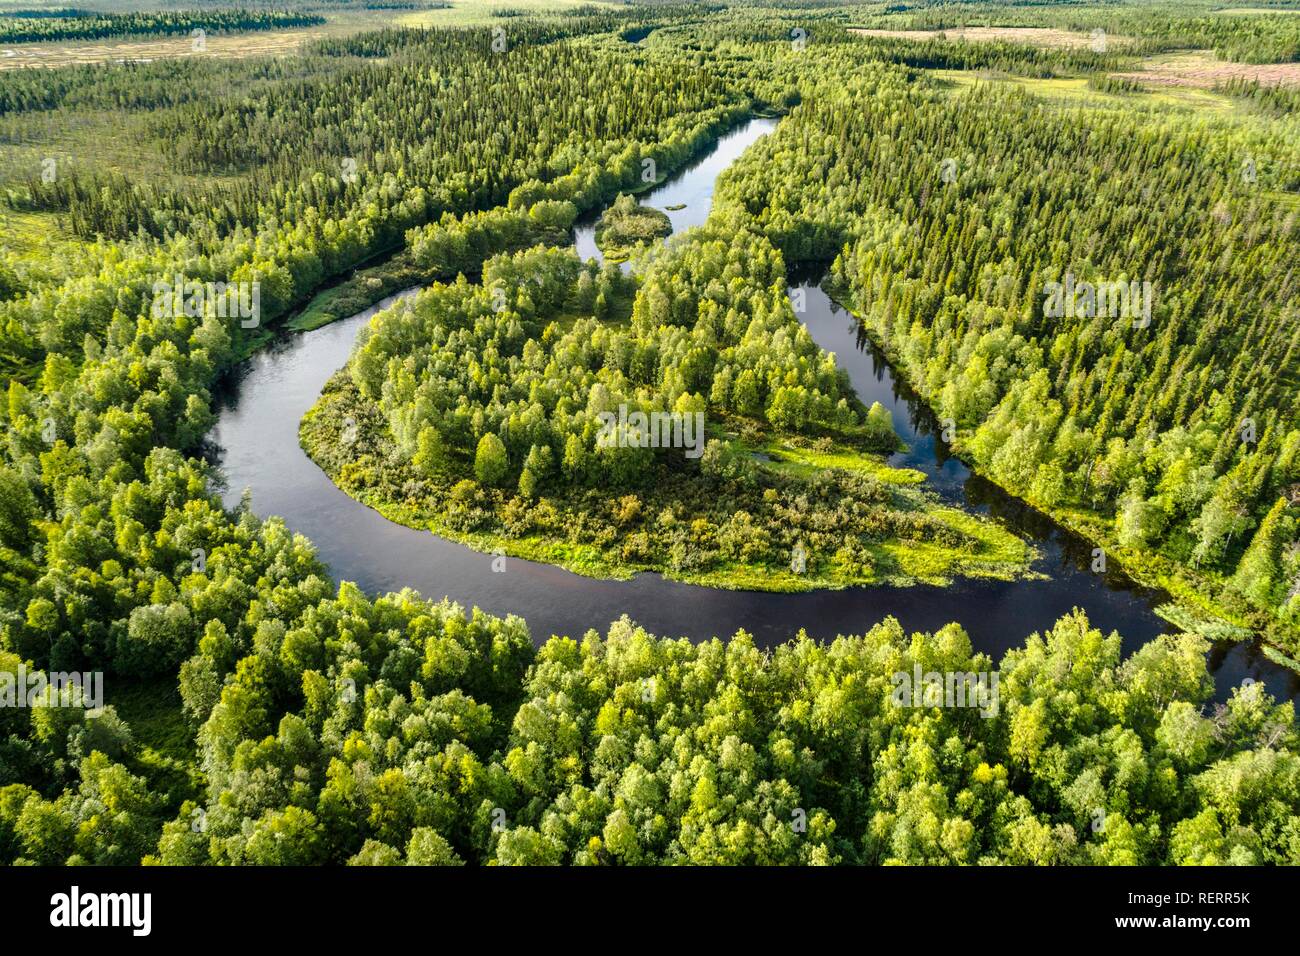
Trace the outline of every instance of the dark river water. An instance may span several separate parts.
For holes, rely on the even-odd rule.
[[[718,590],[669,581],[656,574],[641,574],[628,581],[596,580],[547,565],[507,557],[504,571],[493,572],[493,557],[428,533],[396,524],[341,492],[298,446],[298,425],[328,378],[348,361],[358,331],[380,310],[413,293],[410,289],[354,316],[310,332],[284,337],[248,361],[220,396],[218,422],[211,436],[227,483],[226,503],[233,507],[247,488],[256,514],[282,516],[290,528],[309,537],[337,580],[351,580],[371,594],[411,587],[430,598],[444,598],[497,615],[522,615],[539,643],[554,633],[578,637],[626,615],[655,634],[696,639],[727,637],[744,628],[764,647],[788,640],[802,628],[817,639],[862,632],[891,614],[908,630],[932,630],[956,620],[968,631],[975,647],[997,657],[1077,606],[1086,611],[1094,626],[1122,633],[1128,652],[1169,628],[1153,611],[1164,596],[1136,586],[1121,575],[1091,573],[1092,547],[975,474],[946,452],[929,409],[894,379],[884,358],[869,344],[852,315],[839,309],[809,275],[792,277],[792,289],[803,289],[806,305],[801,317],[820,346],[835,353],[863,402],[885,404],[909,449],[891,457],[891,463],[923,470],[937,494],[968,509],[994,515],[1033,543],[1040,555],[1033,568],[1048,579],[1007,582],[960,579],[950,586],[870,587],[791,594]],[[684,203],[684,209],[668,212],[676,232],[705,221],[718,174],[776,122],[757,118],[721,139],[708,155],[641,198],[657,208]],[[1252,643],[1216,647],[1209,658],[1219,699],[1246,677],[1263,681],[1277,697],[1300,694],[1300,676],[1271,663]],[[593,220],[589,218],[575,228],[575,243],[582,257],[596,256]]]

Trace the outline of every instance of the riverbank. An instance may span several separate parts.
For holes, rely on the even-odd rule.
[[[660,292],[656,276],[696,275],[701,294],[718,286],[685,266],[651,263],[648,274],[607,281],[574,260],[533,252],[490,260],[481,285],[433,286],[408,306],[372,320],[368,348],[353,355],[349,369],[333,377],[300,424],[300,446],[342,491],[395,522],[427,531],[485,552],[550,563],[585,576],[626,581],[642,571],[713,588],[789,593],[856,586],[950,585],[957,577],[1011,580],[1028,574],[1035,550],[996,522],[964,512],[921,486],[925,476],[884,463],[901,445],[886,409],[861,404],[828,355],[811,346],[783,292],[766,287],[762,300],[734,279],[756,276],[774,250],[765,244],[726,248],[693,232],[701,261],[731,256],[726,272],[737,298],[710,291],[721,315],[736,315],[696,340],[696,361],[679,370],[663,357],[688,349],[674,329],[700,320],[670,305],[654,320],[612,321],[609,296],[639,286],[646,304],[690,297],[686,291]],[[683,381],[654,407],[707,409],[708,439],[686,455],[593,448],[591,435],[574,433],[566,444],[562,421],[600,395],[619,394],[645,403],[657,378]],[[652,191],[647,200],[688,197],[694,201],[665,203],[690,212],[684,222],[655,211],[655,221],[675,234],[705,221],[716,176],[770,126],[753,120],[719,166],[704,160],[679,182]],[[473,375],[418,386],[431,367],[423,342],[441,342],[472,357]],[[416,444],[406,409],[379,395],[389,389],[365,369],[393,368],[393,361],[414,372],[393,381],[424,423]],[[501,425],[470,433],[450,419],[483,416],[489,402],[514,409]],[[595,234],[648,208],[624,193],[596,224]],[[416,387],[463,396],[456,410],[415,399]],[[714,354],[745,358],[715,382]],[[508,455],[501,441],[524,429],[537,436]],[[733,397],[750,388],[753,398],[705,402],[704,394],[731,394],[732,374],[739,374]],[[483,464],[483,441],[496,444],[500,469]],[[572,395],[573,377],[597,369],[606,377],[587,380]],[[527,286],[527,298],[511,304],[509,289]],[[528,384],[516,396],[510,384],[522,378]],[[629,365],[610,356],[636,356]]]
[[[299,308],[291,312],[282,324],[291,332],[305,332],[320,328],[368,308],[401,290],[455,277],[458,271],[421,268],[412,254],[409,239],[395,247],[375,253],[326,282]],[[619,193],[637,197],[660,188],[715,149],[720,142],[746,123],[777,117],[771,111],[753,104],[698,127],[692,149],[677,163],[655,164],[653,176],[600,195],[595,202],[579,211],[579,216],[584,216],[614,200]],[[513,252],[539,244],[564,245],[564,236],[545,226],[538,226],[525,240],[504,245],[494,252]],[[458,218],[463,221],[477,215],[471,211]]]
[[[754,432],[758,423],[723,420],[710,426],[709,439],[731,445],[729,469],[744,468],[744,474],[713,474],[696,466],[661,467],[649,482],[617,491],[579,486],[547,488],[538,499],[452,475],[440,481],[424,477],[398,451],[378,409],[364,401],[344,370],[329,380],[320,399],[302,419],[299,436],[302,448],[342,491],[396,523],[427,531],[482,552],[548,563],[587,577],[626,580],[641,572],[656,572],[671,580],[713,588],[791,593],[865,585],[948,585],[957,577],[1011,580],[1027,575],[1036,552],[996,522],[945,505],[919,485],[925,477],[912,470],[889,468],[883,456],[824,439],[816,443],[795,435]],[[834,525],[829,538],[814,529]],[[759,458],[749,448],[764,448]]]
[[[1225,577],[1198,572],[1158,554],[1122,547],[1114,533],[1113,519],[1078,507],[1064,507],[1040,501],[1027,489],[1010,489],[996,482],[955,436],[946,451],[966,464],[968,468],[1035,510],[1096,546],[1104,555],[1104,561],[1140,585],[1168,593],[1170,600],[1156,607],[1156,613],[1179,629],[1196,633],[1217,644],[1257,640],[1264,654],[1275,663],[1300,675],[1300,636],[1282,631],[1280,621],[1275,627],[1261,626],[1258,612],[1253,612],[1229,592]],[[861,330],[932,413],[927,396],[917,386],[919,379],[902,354],[880,338],[870,326],[862,322]],[[850,290],[834,282],[828,284],[828,295],[849,314],[857,315]]]
[[[1079,607],[1103,633],[1117,632],[1129,653],[1171,628],[1154,611],[1169,598],[1140,586],[1112,567],[1100,574],[1091,571],[1089,550],[1081,539],[974,475],[949,453],[928,423],[929,417],[892,379],[888,367],[811,277],[793,280],[806,306],[798,315],[821,347],[835,353],[861,401],[886,405],[906,447],[873,467],[893,471],[895,483],[926,481],[943,502],[998,522],[1032,545],[1037,555],[1030,575],[1012,580],[958,577],[946,586],[859,586],[797,593],[707,588],[645,572],[624,580],[576,575],[553,562],[528,560],[521,552],[506,559],[391,520],[340,490],[300,447],[299,425],[332,374],[351,358],[356,337],[377,311],[398,297],[312,332],[284,338],[258,354],[226,386],[218,400],[220,419],[211,437],[229,486],[224,501],[235,508],[247,488],[256,513],[280,515],[289,527],[309,538],[336,581],[351,581],[370,594],[411,588],[498,615],[521,614],[538,642],[550,635],[580,635],[593,626],[627,615],[653,632],[704,640],[745,630],[761,647],[774,648],[801,631],[824,641],[862,629],[863,623],[895,617],[907,631],[932,631],[959,620],[978,650],[999,655]],[[713,152],[663,186],[654,203],[670,212],[679,231],[702,223],[709,213],[716,176],[774,123],[757,120],[722,138]],[[1260,681],[1280,700],[1300,694],[1300,681],[1247,644],[1217,645],[1209,660],[1220,702],[1247,678]],[[824,465],[823,453],[801,449],[782,454],[784,469]],[[589,224],[575,228],[579,251],[597,256]]]
[[[596,242],[608,261],[620,262],[629,258],[641,247],[672,234],[672,221],[666,213],[649,206],[638,204],[632,196],[624,194],[611,206],[605,210],[596,226],[595,236]]]

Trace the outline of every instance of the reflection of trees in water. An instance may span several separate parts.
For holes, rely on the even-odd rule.
[[[856,348],[871,358],[871,371],[877,382],[888,383],[894,402],[893,412],[905,414],[910,430],[903,437],[916,457],[899,463],[920,469],[946,498],[948,484],[955,484],[950,496],[968,510],[988,514],[1022,537],[1029,539],[1045,551],[1050,574],[1065,570],[1093,576],[1094,543],[1058,524],[1055,520],[973,471],[952,453],[950,444],[944,440],[942,423],[915,390],[893,372],[887,357],[871,338],[864,325],[827,295],[828,306],[832,315],[841,315],[852,326]],[[1110,588],[1142,595],[1154,604],[1171,600],[1165,591],[1139,586],[1111,561],[1100,575]],[[791,284],[820,285],[825,275],[825,263],[801,263],[788,271]],[[939,474],[948,462],[955,459],[957,474],[944,476]],[[929,445],[931,461],[926,461],[924,443]]]

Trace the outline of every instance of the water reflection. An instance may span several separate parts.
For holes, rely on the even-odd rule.
[[[411,587],[430,598],[449,598],[496,615],[523,615],[537,641],[554,634],[580,636],[591,628],[602,630],[625,613],[656,634],[704,639],[747,630],[762,647],[784,642],[803,629],[820,640],[863,631],[890,614],[910,630],[933,630],[953,620],[963,624],[976,647],[997,657],[1078,606],[1104,631],[1118,630],[1129,651],[1166,629],[1152,609],[1163,596],[1135,586],[1119,574],[1093,575],[1089,568],[1090,548],[1046,518],[977,476],[947,452],[932,415],[892,374],[850,314],[837,307],[814,282],[815,272],[794,277],[807,298],[803,318],[817,343],[836,353],[862,400],[886,404],[910,449],[893,457],[894,463],[924,470],[941,496],[1003,520],[1036,545],[1042,556],[1035,566],[1050,579],[1009,582],[960,580],[948,587],[865,587],[798,594],[714,590],[642,574],[628,581],[594,580],[552,566],[510,558],[503,573],[493,573],[492,557],[417,529],[395,524],[341,492],[298,446],[297,425],[332,373],[347,362],[357,334],[375,312],[411,293],[410,289],[352,317],[308,333],[285,338],[252,358],[228,384],[219,398],[219,421],[210,436],[227,481],[226,502],[233,507],[247,487],[256,514],[282,516],[290,528],[309,537],[337,580],[352,580],[371,594]],[[657,207],[685,202],[685,209],[668,212],[678,230],[704,221],[718,172],[774,123],[757,119],[719,142],[717,150],[643,198]],[[1266,681],[1272,693],[1291,697],[1300,691],[1300,679],[1244,645],[1218,650],[1211,658],[1220,697],[1247,676]],[[590,221],[575,230],[578,248],[589,255],[595,246]]]

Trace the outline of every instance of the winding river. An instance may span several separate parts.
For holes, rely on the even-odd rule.
[[[233,507],[247,488],[256,513],[282,516],[290,529],[308,536],[336,579],[354,581],[370,594],[411,587],[430,598],[449,598],[496,615],[520,614],[538,641],[556,633],[578,637],[591,628],[602,630],[624,613],[655,634],[705,639],[747,630],[762,647],[784,642],[803,628],[816,639],[861,632],[890,614],[909,630],[933,630],[951,621],[961,622],[975,645],[995,658],[1077,606],[1103,631],[1118,630],[1128,652],[1168,628],[1153,610],[1164,596],[1136,586],[1119,573],[1091,573],[1091,546],[975,474],[946,452],[930,410],[898,381],[850,314],[838,308],[809,275],[791,279],[805,294],[804,322],[819,345],[835,353],[865,404],[878,401],[891,410],[896,428],[909,447],[889,461],[924,471],[936,493],[967,508],[996,516],[1032,542],[1041,554],[1034,567],[1048,579],[1007,582],[962,579],[949,586],[867,587],[793,594],[717,590],[675,582],[647,572],[627,581],[594,580],[551,566],[508,557],[503,573],[492,570],[493,557],[431,534],[395,524],[341,492],[298,446],[298,425],[328,378],[348,360],[357,334],[374,314],[415,291],[406,290],[356,315],[311,332],[283,337],[247,362],[219,396],[219,420],[211,436],[227,483],[226,502]],[[675,233],[705,221],[718,174],[776,122],[756,118],[721,139],[707,155],[642,197],[657,208],[685,204],[668,212]],[[1219,700],[1247,676],[1264,682],[1275,696],[1293,698],[1300,694],[1300,676],[1272,663],[1251,643],[1216,647],[1209,658]],[[596,256],[593,216],[575,227],[575,244],[582,257]]]

